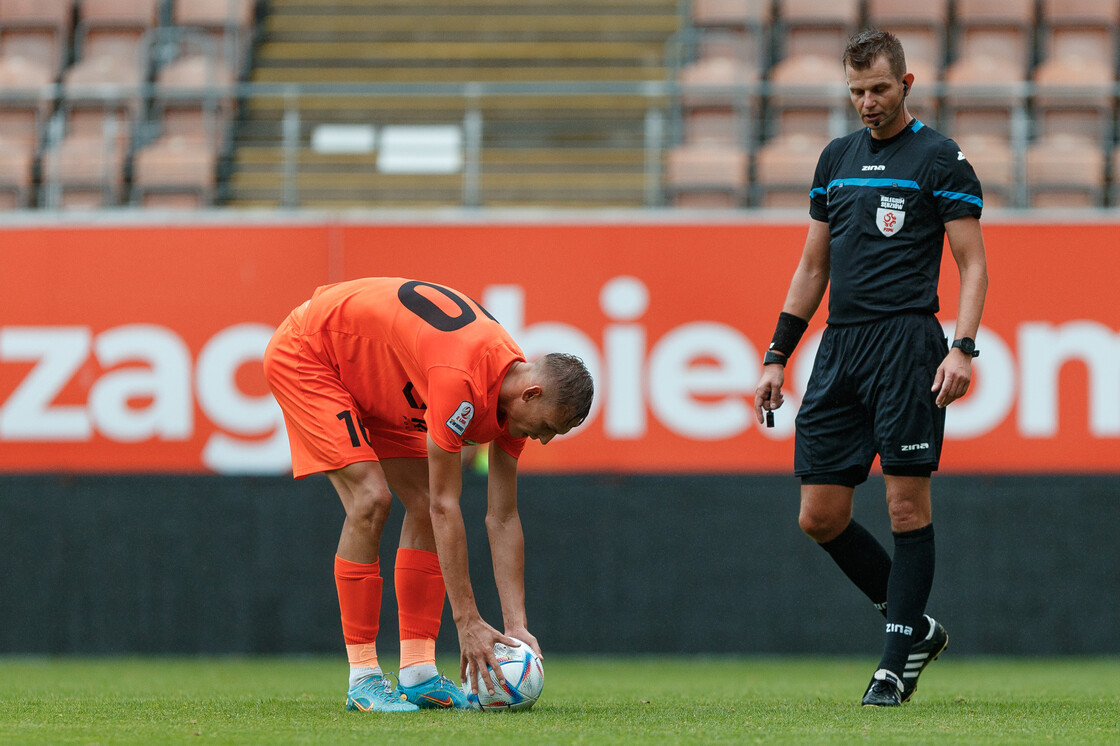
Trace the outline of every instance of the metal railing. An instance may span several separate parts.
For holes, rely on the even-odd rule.
[[[635,83],[301,84],[237,84],[219,91],[178,91],[179,97],[204,99],[231,96],[238,107],[220,169],[218,204],[270,205],[287,209],[329,205],[333,194],[353,192],[347,205],[386,206],[444,204],[465,207],[525,205],[566,207],[614,206],[661,207],[667,203],[663,164],[667,151],[685,140],[683,100],[701,93],[707,101],[723,99],[747,118],[742,141],[729,144],[753,155],[774,132],[767,101],[775,91],[766,81],[736,86],[682,89],[676,82],[651,81]],[[949,99],[1004,100],[1009,111],[1009,141],[1014,157],[1014,174],[1006,206],[1023,208],[1030,203],[1024,158],[1039,129],[1033,108],[1038,92],[1030,82],[952,91],[943,84],[926,85],[925,99],[935,108],[932,116],[919,112],[926,124],[942,130],[937,113]],[[46,156],[58,147],[66,131],[65,114],[70,110],[57,85],[31,91],[0,92],[0,109],[38,111],[35,163],[24,207],[59,207],[57,164]],[[386,172],[381,166],[381,136],[392,128],[436,126],[457,128],[459,156],[438,168]],[[128,160],[160,125],[152,119],[154,92],[149,83],[138,90],[107,86],[86,98],[102,98],[106,107],[134,96],[143,102],[136,122],[106,118],[106,143],[116,142],[119,128],[132,128],[124,175],[124,193],[104,203],[110,206],[130,206]],[[832,136],[858,127],[841,85],[804,86],[797,94],[829,102]],[[374,136],[353,149],[324,150],[313,142],[319,126],[369,127]],[[1098,141],[1103,154],[1110,156],[1116,141],[1113,117]],[[1071,102],[1086,98],[1086,91],[1070,90],[1063,93],[1045,92],[1050,99],[1066,95]],[[17,176],[0,173],[0,189],[16,189]],[[0,146],[14,139],[0,126]],[[1100,207],[1115,205],[1114,197],[1101,197]],[[1115,103],[1120,86],[1106,92]],[[750,198],[742,206],[749,209],[756,203]],[[806,191],[813,174],[805,173]]]

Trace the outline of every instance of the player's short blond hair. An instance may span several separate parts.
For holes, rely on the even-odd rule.
[[[549,353],[539,360],[552,388],[553,399],[564,411],[568,421],[575,421],[576,425],[582,423],[588,415],[592,404],[594,393],[594,385],[593,380],[582,359],[574,355],[563,353]]]

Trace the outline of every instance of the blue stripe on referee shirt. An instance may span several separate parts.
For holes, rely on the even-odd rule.
[[[983,207],[983,200],[977,196],[963,193],[943,191],[934,191],[933,194],[936,197],[943,197],[949,199],[959,200]]]
[[[836,179],[829,183],[826,188],[813,188],[810,193],[811,197],[820,196],[826,194],[826,190],[836,186],[888,187],[896,187],[916,189],[920,188],[916,181],[908,180],[898,181],[889,179]],[[934,191],[933,196],[963,201],[983,207],[983,200],[977,196],[963,193],[944,191]]]
[[[916,190],[920,188],[916,181],[908,180],[899,180],[879,178],[875,179],[871,178],[842,178],[833,180],[824,188],[816,188],[811,190],[810,197],[815,196],[824,195],[828,189],[838,186],[846,186],[869,187],[875,188],[880,187],[894,187],[914,189]]]

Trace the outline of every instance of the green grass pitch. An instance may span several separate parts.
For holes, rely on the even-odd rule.
[[[1120,743],[1120,659],[985,659],[945,657],[928,668],[912,702],[899,709],[863,709],[857,704],[875,663],[869,659],[664,657],[596,658],[555,655],[546,659],[546,687],[540,703],[527,713],[422,712],[402,715],[372,715],[344,711],[345,658],[0,658],[0,744],[417,744],[525,744],[902,743],[1032,744],[1039,743]],[[441,661],[444,670],[455,675],[456,661]]]

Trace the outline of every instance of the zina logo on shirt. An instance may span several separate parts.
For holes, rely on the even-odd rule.
[[[884,235],[889,237],[894,235],[900,231],[904,224],[906,214],[904,210],[905,202],[903,198],[880,195],[880,206],[877,211],[876,221],[879,231]]]
[[[473,403],[463,400],[451,417],[446,421],[447,426],[461,437],[463,436],[473,416],[474,412]]]

